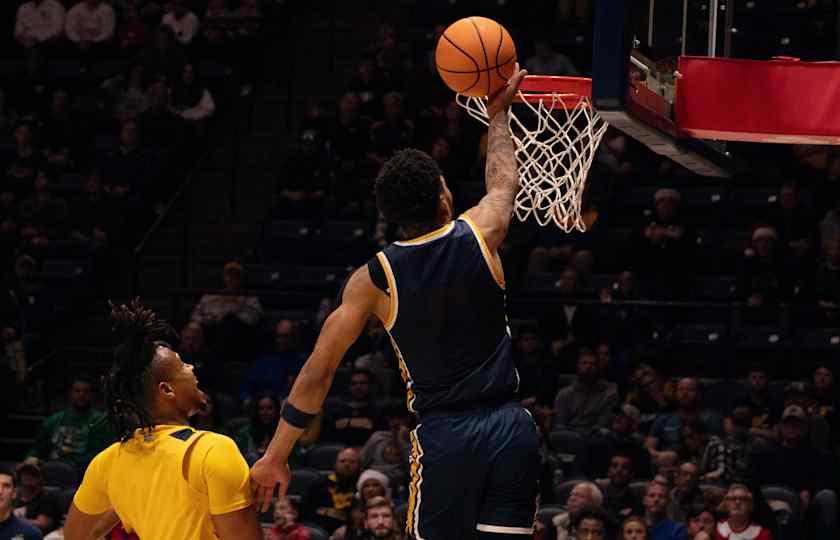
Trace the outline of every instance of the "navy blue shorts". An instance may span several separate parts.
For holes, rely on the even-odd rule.
[[[406,530],[409,537],[419,540],[455,540],[475,538],[478,532],[531,535],[536,511],[540,469],[537,428],[530,414],[516,402],[495,409],[480,409],[462,413],[424,416],[411,434],[410,481]]]

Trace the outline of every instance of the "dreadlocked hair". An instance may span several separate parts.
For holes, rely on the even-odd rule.
[[[152,310],[145,308],[138,297],[129,303],[117,306],[109,302],[114,334],[117,344],[114,350],[113,363],[108,374],[103,377],[103,384],[108,421],[121,442],[131,439],[137,429],[152,431],[154,426],[149,409],[149,389],[152,375],[150,367],[159,346],[170,347],[164,339],[168,337],[177,337],[176,331],[164,320],[159,318]]]

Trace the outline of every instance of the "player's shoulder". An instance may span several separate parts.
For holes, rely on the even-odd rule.
[[[215,455],[221,456],[240,457],[241,455],[238,447],[233,439],[226,435],[210,431],[199,431],[193,452],[206,455],[212,452]]]
[[[91,461],[87,470],[99,474],[107,474],[115,462],[121,450],[123,443],[119,442],[115,442],[99,452]]]

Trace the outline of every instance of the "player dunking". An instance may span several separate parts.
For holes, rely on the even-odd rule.
[[[199,389],[192,365],[186,364],[162,339],[175,332],[136,300],[129,306],[113,307],[112,316],[123,342],[115,349],[113,366],[105,379],[105,393],[108,417],[120,440],[97,455],[88,466],[82,483],[75,495],[64,529],[65,540],[91,540],[99,538],[121,520],[128,531],[135,531],[140,538],[160,540],[257,540],[263,537],[252,502],[247,464],[230,438],[215,433],[195,430],[189,426],[188,418],[206,404],[206,395]]]
[[[385,164],[376,182],[377,205],[387,220],[399,224],[408,239],[390,245],[350,277],[343,292],[341,303],[325,322],[313,351],[293,387],[275,435],[264,457],[253,466],[251,474],[258,486],[257,501],[265,510],[277,482],[284,491],[291,477],[286,461],[297,438],[321,407],[342,357],[364,328],[370,313],[377,315],[389,333],[407,389],[408,408],[418,416],[418,426],[411,434],[410,476],[407,533],[417,540],[490,539],[521,538],[532,533],[539,471],[536,425],[516,399],[518,382],[505,310],[504,276],[497,250],[507,235],[518,185],[517,166],[508,123],[508,108],[525,73],[517,68],[513,77],[488,105],[489,127],[486,173],[486,197],[453,222],[451,194],[435,161],[423,152],[409,149],[398,153]]]

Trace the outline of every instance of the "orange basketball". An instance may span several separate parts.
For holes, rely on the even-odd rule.
[[[438,72],[447,86],[454,91],[466,96],[481,97],[494,95],[506,82],[513,75],[516,61],[516,52],[515,45],[508,31],[498,23],[488,18],[474,16],[459,20],[449,26],[438,40],[435,57]]]

